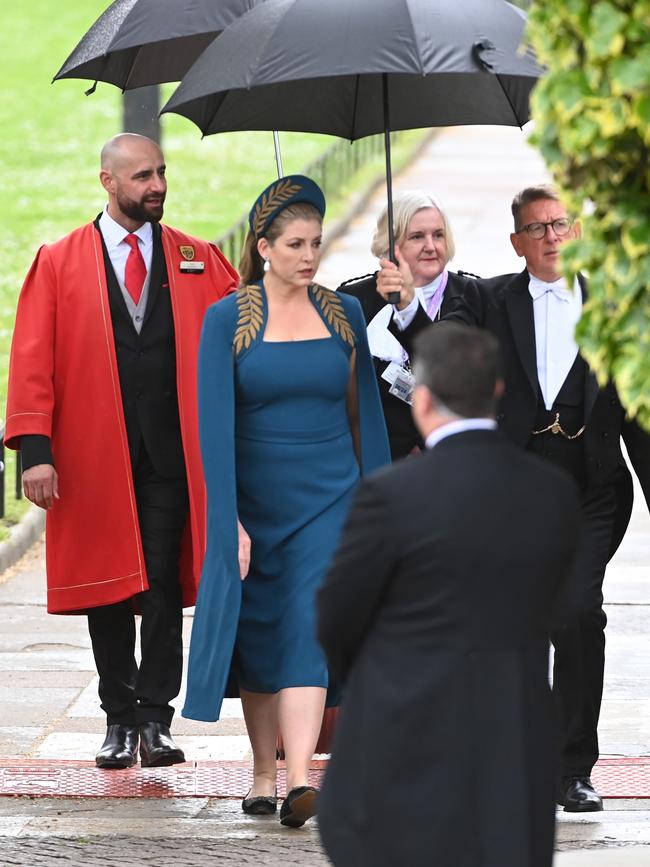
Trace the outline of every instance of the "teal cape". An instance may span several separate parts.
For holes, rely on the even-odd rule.
[[[238,625],[242,591],[238,560],[237,502],[235,455],[235,380],[237,363],[261,344],[267,316],[266,299],[261,287],[253,285],[242,289],[209,308],[204,321],[199,353],[198,385],[200,438],[207,493],[207,546],[192,629],[186,698],[182,713],[184,717],[206,721],[217,721],[227,688]],[[347,359],[355,350],[359,422],[361,475],[365,475],[390,462],[390,451],[375,373],[367,343],[366,328],[361,306],[356,298],[313,285],[309,290],[312,302]]]

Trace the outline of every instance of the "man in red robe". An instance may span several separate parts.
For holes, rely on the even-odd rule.
[[[215,246],[161,224],[166,188],[164,156],[154,141],[130,133],[113,137],[102,149],[100,180],[108,195],[108,204],[98,218],[39,250],[21,291],[12,346],[5,445],[22,451],[24,495],[47,511],[46,541],[48,612],[87,614],[99,682],[100,701],[107,716],[107,736],[95,760],[100,768],[127,768],[137,761],[138,745],[143,766],[163,766],[185,761],[170,732],[173,710],[170,703],[180,690],[182,667],[182,606],[194,605],[205,547],[205,492],[199,447],[196,390],[197,350],[205,309],[236,287],[237,274]],[[135,610],[141,613],[141,663],[135,664]]]

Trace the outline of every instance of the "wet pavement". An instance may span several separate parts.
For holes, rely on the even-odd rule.
[[[243,815],[236,798],[194,797],[88,798],[0,797],[0,867],[19,865],[120,865],[126,862],[156,865],[258,864],[315,867],[328,863],[319,846],[316,822],[297,831],[281,828],[277,818],[254,818]],[[0,577],[0,757],[30,762],[90,761],[103,738],[104,721],[97,701],[97,681],[84,617],[48,616],[45,611],[43,543]],[[439,196],[449,211],[458,247],[454,266],[486,276],[522,267],[509,245],[509,200],[520,187],[547,179],[540,159],[517,129],[464,129],[439,132],[416,163],[395,180],[396,191],[420,186]],[[609,618],[606,681],[600,732],[602,755],[613,760],[650,754],[650,519],[639,490],[630,530],[608,573],[605,590]],[[558,854],[555,867],[650,867],[650,784],[645,799],[607,799],[605,813],[576,816],[558,812]],[[239,702],[229,700],[223,720],[213,725],[176,718],[172,731],[192,762],[249,762],[250,750]],[[368,251],[376,214],[385,201],[381,189],[350,226],[350,232],[331,246],[318,275],[318,281],[333,288],[343,280],[372,271],[376,267]],[[192,614],[185,614],[185,633],[188,640]]]

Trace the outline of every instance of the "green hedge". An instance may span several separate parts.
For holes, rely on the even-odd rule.
[[[535,0],[530,7],[529,35],[539,59],[549,69],[533,92],[534,143],[539,147],[572,212],[583,215],[583,240],[565,246],[564,265],[568,276],[579,270],[589,274],[589,297],[578,330],[578,342],[602,383],[612,376],[626,410],[650,430],[650,0]]]

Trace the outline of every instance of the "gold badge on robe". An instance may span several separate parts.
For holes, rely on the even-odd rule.
[[[195,256],[195,250],[193,246],[185,245],[179,245],[179,250],[182,256],[185,260],[190,261],[194,260]]]

